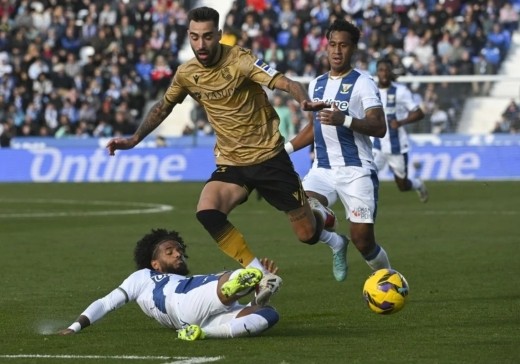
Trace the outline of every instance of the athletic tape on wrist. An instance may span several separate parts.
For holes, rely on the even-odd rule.
[[[294,147],[291,142],[286,142],[288,143],[285,143],[284,147],[287,153],[290,154],[293,152],[294,152]]]
[[[344,121],[343,125],[348,128],[350,128],[353,118],[350,116],[346,115]]]
[[[81,326],[79,322],[75,322],[69,326],[68,329],[70,329],[74,331],[75,332],[77,332],[81,330]]]

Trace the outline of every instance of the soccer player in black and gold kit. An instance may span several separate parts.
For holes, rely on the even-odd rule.
[[[204,108],[216,135],[215,154],[217,167],[201,192],[197,207],[196,217],[217,243],[221,250],[244,266],[265,270],[248,246],[243,236],[227,218],[228,214],[238,205],[244,202],[255,188],[270,205],[287,214],[295,234],[302,243],[313,244],[321,241],[335,248],[349,243],[346,238],[323,228],[335,224],[335,217],[325,208],[311,210],[297,173],[284,147],[284,140],[279,131],[279,119],[262,86],[287,92],[300,102],[304,110],[313,111],[314,107],[302,85],[289,79],[253,55],[250,50],[220,44],[222,31],[218,29],[219,15],[216,9],[201,7],[190,11],[188,15],[188,37],[195,57],[179,67],[162,99],[153,106],[133,136],[126,138],[114,138],[106,145],[111,155],[118,149],[129,149],[135,146],[167,118],[176,104],[181,103],[189,95]],[[278,276],[265,272],[262,288],[257,294],[257,302],[266,303],[282,282]]]

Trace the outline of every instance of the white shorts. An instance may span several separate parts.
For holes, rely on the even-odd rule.
[[[379,183],[376,171],[368,168],[360,167],[345,167],[343,166],[330,169],[313,167],[303,179],[302,183],[305,191],[310,191],[315,192],[326,197],[330,207],[334,204],[339,196],[340,199],[345,208],[346,218],[355,223],[374,223],[376,214]]]
[[[393,154],[385,153],[377,149],[373,150],[374,161],[378,171],[380,171],[386,166],[387,162],[389,166],[394,175],[402,179],[407,178],[407,164],[408,158],[407,153],[401,154]]]
[[[195,324],[204,327],[216,320],[232,320],[244,306],[236,302],[232,305],[228,306],[223,304],[218,297],[217,292],[217,288],[218,280],[214,280],[210,282],[198,285],[195,282],[195,287],[190,289],[183,293],[177,293],[173,294],[172,299],[170,303],[176,314],[179,320],[183,326],[190,324]],[[198,275],[194,276],[194,280],[205,277],[204,275]],[[209,275],[207,277],[213,277],[216,275]]]

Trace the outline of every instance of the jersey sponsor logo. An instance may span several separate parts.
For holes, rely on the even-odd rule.
[[[356,217],[358,218],[365,219],[370,219],[371,217],[370,211],[368,208],[364,207],[359,207],[351,211],[351,214]]]
[[[264,60],[258,59],[255,63],[254,65],[272,77],[273,76],[278,72],[263,61]]]
[[[353,85],[354,84],[342,84],[341,86],[342,88],[340,92],[342,94],[347,94],[351,89]]]
[[[331,98],[322,100],[323,99],[315,98],[312,100],[316,102],[322,101],[326,102],[328,104],[333,105],[333,104],[340,110],[344,112],[348,111],[349,107],[349,102],[344,100],[336,100]]]
[[[200,76],[198,75],[194,75],[193,78],[196,84],[198,84],[198,81]]]
[[[232,96],[235,92],[235,88],[232,87],[232,88],[221,90],[210,92],[198,93],[199,96],[199,100],[204,100],[208,101],[221,99]]]

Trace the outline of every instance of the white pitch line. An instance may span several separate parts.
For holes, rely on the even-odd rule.
[[[181,357],[159,356],[144,356],[122,355],[107,356],[99,355],[58,355],[36,354],[17,354],[15,355],[0,355],[0,358],[9,359],[83,359],[106,360],[174,360],[162,364],[194,364],[215,362],[225,358],[221,356],[213,357]]]
[[[454,210],[442,211],[414,211],[414,213],[422,213],[426,215],[516,215],[520,213],[520,211],[512,210],[478,210],[474,211],[464,210]]]
[[[143,207],[138,209],[103,210],[101,211],[79,211],[57,212],[39,212],[17,213],[6,213],[0,214],[0,218],[6,218],[51,217],[72,217],[97,216],[120,215],[140,214],[151,213],[159,213],[173,210],[173,206],[162,204],[145,203],[135,202],[101,201],[88,201],[76,200],[54,199],[5,199],[1,198],[0,202],[34,204],[53,204],[72,205],[111,206]]]

